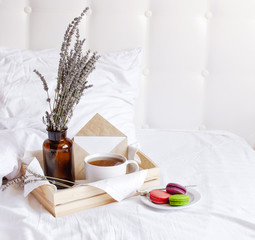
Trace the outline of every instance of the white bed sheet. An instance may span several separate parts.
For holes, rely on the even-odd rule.
[[[141,149],[159,165],[161,170],[161,182],[163,186],[169,182],[177,182],[183,184],[197,184],[197,190],[201,193],[202,197],[199,203],[193,207],[182,210],[170,211],[162,211],[151,208],[143,204],[137,196],[120,202],[87,210],[64,217],[54,218],[31,194],[27,198],[23,198],[23,190],[11,187],[0,193],[0,239],[38,239],[69,239],[105,239],[109,240],[130,239],[197,239],[255,239],[255,188],[255,151],[241,138],[228,132],[204,131],[178,131],[156,130],[138,130],[137,137],[141,145]]]

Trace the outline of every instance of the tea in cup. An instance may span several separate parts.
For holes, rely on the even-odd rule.
[[[109,153],[105,153],[101,154],[97,154],[89,155],[85,158],[85,171],[86,179],[90,182],[92,182],[104,179],[115,177],[126,174],[127,168],[128,165],[132,165],[134,167],[135,171],[139,171],[139,166],[137,162],[134,160],[128,160],[123,156],[119,154]]]

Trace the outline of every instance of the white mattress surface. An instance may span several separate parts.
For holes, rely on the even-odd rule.
[[[54,239],[105,239],[109,240],[130,239],[192,239],[196,240],[219,239],[255,239],[255,188],[255,152],[243,139],[231,133],[219,131],[181,131],[159,130],[139,130],[137,135],[142,151],[158,164],[161,170],[161,182],[163,186],[170,182],[176,182],[184,185],[191,184],[197,184],[196,189],[202,196],[200,201],[192,207],[181,210],[169,211],[164,211],[151,208],[143,204],[137,196],[129,199],[62,217],[54,218],[31,194],[27,198],[23,198],[23,189],[11,187],[0,193],[0,239],[23,239],[27,240]]]

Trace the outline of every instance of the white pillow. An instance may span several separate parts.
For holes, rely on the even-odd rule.
[[[45,132],[45,127],[42,123],[41,119],[46,110],[50,110],[46,101],[46,94],[43,89],[41,81],[32,71],[36,69],[45,76],[48,83],[51,97],[53,102],[59,55],[58,51],[53,49],[38,51],[11,49],[0,47],[0,129],[21,128],[29,127],[39,129]],[[141,60],[141,48],[123,51],[106,53],[102,53],[95,70],[89,77],[89,82],[94,86],[87,90],[75,110],[72,118],[68,126],[68,136],[71,137],[75,135],[94,114],[100,114],[127,135],[129,144],[136,143],[135,130],[133,121],[135,100],[138,94],[138,90],[140,78]]]

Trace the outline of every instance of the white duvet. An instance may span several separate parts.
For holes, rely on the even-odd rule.
[[[143,204],[137,196],[120,202],[87,210],[64,217],[54,218],[31,194],[27,198],[23,198],[23,189],[11,187],[0,193],[0,239],[13,239],[35,240],[46,239],[105,239],[109,240],[130,239],[185,239],[203,240],[210,239],[255,239],[255,175],[255,152],[243,139],[230,133],[224,132],[140,130],[137,135],[143,151],[158,164],[161,170],[161,182],[163,186],[170,182],[175,182],[183,184],[195,184],[202,197],[198,203],[192,207],[181,210],[164,211],[151,208]],[[10,172],[14,173],[17,166],[14,160],[16,149],[15,140],[8,138],[8,133],[1,129],[1,141],[0,145],[15,151],[6,151],[6,158],[1,160],[0,172]],[[23,131],[22,136],[27,135],[26,144],[32,148],[39,144],[41,139],[45,137],[41,132],[31,132],[27,129]],[[15,131],[14,135],[18,142],[20,135]],[[1,146],[1,151],[5,150]]]

